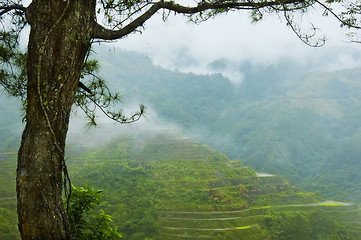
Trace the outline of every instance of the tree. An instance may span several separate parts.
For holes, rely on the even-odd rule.
[[[119,100],[119,96],[111,93],[103,81],[95,77],[85,84],[79,81],[84,75],[93,73],[97,66],[95,61],[87,61],[92,43],[96,41],[109,41],[123,38],[132,33],[140,30],[148,19],[161,11],[164,21],[170,13],[183,14],[195,22],[200,22],[229,11],[250,11],[253,21],[259,21],[265,13],[276,13],[285,18],[288,24],[301,40],[308,44],[312,35],[302,34],[293,21],[293,14],[303,12],[317,2],[310,0],[205,0],[184,1],[162,0],[157,1],[147,0],[32,0],[29,6],[23,5],[21,0],[3,0],[0,4],[0,83],[7,92],[22,99],[26,110],[24,120],[26,124],[22,137],[21,146],[18,153],[17,181],[17,207],[20,233],[23,239],[69,239],[70,233],[67,217],[62,201],[63,188],[68,198],[70,186],[67,182],[67,172],[64,157],[64,150],[71,108],[75,104],[82,108],[93,124],[95,114],[89,103],[99,108],[109,117],[121,123],[134,122],[144,114],[144,107],[140,106],[140,111],[127,118],[120,112],[109,110],[111,103]],[[26,26],[30,26],[27,51],[23,52],[19,49],[20,34]],[[321,46],[323,41],[314,43]]]

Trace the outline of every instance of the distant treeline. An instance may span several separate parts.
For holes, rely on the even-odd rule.
[[[126,101],[144,103],[156,112],[159,117],[180,126],[190,135],[195,137],[200,141],[224,152],[234,159],[241,159],[245,164],[255,167],[258,171],[262,171],[279,174],[309,190],[319,191],[325,196],[340,200],[361,202],[361,167],[359,163],[361,136],[361,101],[359,77],[361,73],[361,69],[354,69],[332,72],[310,72],[301,66],[286,59],[270,66],[261,66],[245,63],[239,66],[239,71],[244,75],[243,82],[237,87],[220,74],[204,75],[187,74],[171,71],[152,65],[151,61],[143,55],[130,52],[118,52],[118,54],[100,56],[103,63],[102,76],[111,82],[112,86],[124,93]],[[221,68],[226,60],[212,62],[213,69]],[[124,66],[119,70],[112,62]]]

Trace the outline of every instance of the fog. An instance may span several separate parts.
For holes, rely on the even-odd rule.
[[[241,83],[243,75],[237,68],[243,62],[247,61],[257,65],[270,65],[286,58],[298,64],[302,64],[307,68],[311,67],[315,70],[323,70],[327,71],[358,67],[360,63],[361,45],[350,43],[350,39],[346,36],[348,30],[339,28],[340,24],[333,17],[322,17],[320,11],[312,8],[309,13],[299,17],[298,21],[304,33],[312,33],[311,29],[313,25],[318,29],[316,36],[312,39],[316,41],[326,36],[327,40],[324,46],[317,48],[308,46],[302,42],[290,28],[286,26],[285,20],[275,15],[267,16],[260,22],[252,24],[248,12],[232,12],[209,20],[198,25],[190,22],[185,17],[178,15],[171,15],[166,22],[162,22],[160,14],[156,15],[147,23],[142,34],[133,34],[117,42],[116,47],[126,50],[136,51],[145,54],[152,59],[154,63],[163,67],[184,72],[192,72],[200,74],[220,72],[234,83]],[[209,67],[210,62],[225,58],[225,68],[216,70]]]
[[[182,132],[180,127],[173,123],[167,122],[159,117],[155,111],[148,107],[145,116],[135,123],[129,124],[120,124],[106,117],[100,110],[96,112],[96,120],[97,126],[87,126],[87,119],[81,110],[77,109],[71,117],[67,139],[67,143],[79,145],[86,147],[97,147],[104,146],[114,140],[114,138],[119,138],[129,136],[136,139],[148,138],[147,139],[154,137],[161,132],[171,131],[173,133],[177,133]],[[129,116],[138,110],[137,104],[141,101],[136,101],[122,105],[117,106],[124,109],[124,115]]]
[[[317,27],[317,33],[313,39],[314,42],[325,36],[327,40],[325,45],[319,48],[310,47],[303,43],[290,28],[282,17],[276,14],[266,15],[263,20],[257,23],[251,23],[250,12],[245,11],[231,12],[206,21],[200,24],[191,23],[185,16],[172,14],[163,22],[161,10],[145,23],[142,33],[137,32],[111,44],[116,49],[135,51],[145,54],[152,59],[153,63],[169,69],[200,74],[221,73],[234,83],[241,84],[244,75],[237,69],[242,62],[251,62],[256,65],[270,65],[286,58],[298,64],[303,65],[305,69],[317,71],[331,71],[359,67],[361,63],[361,44],[351,43],[347,34],[350,30],[340,27],[340,23],[333,16],[323,17],[320,8],[312,7],[304,15],[296,15],[295,21],[304,33],[312,34],[312,29]],[[220,59],[225,60],[225,66],[221,69],[214,69],[210,67],[211,63]],[[183,0],[180,4],[196,5],[195,1]],[[28,5],[30,1],[25,0],[23,4]]]

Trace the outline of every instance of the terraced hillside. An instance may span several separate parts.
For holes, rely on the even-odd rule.
[[[344,203],[328,202],[317,194],[303,191],[291,185],[278,176],[256,173],[252,168],[245,166],[239,161],[231,161],[224,155],[192,140],[170,134],[166,134],[132,139],[114,139],[108,147],[101,150],[86,150],[75,158],[70,152],[69,163],[72,169],[74,182],[79,184],[86,180],[90,186],[104,188],[104,198],[108,205],[102,206],[113,214],[115,222],[125,234],[125,239],[143,239],[148,236],[158,240],[176,239],[294,239],[361,239],[361,212],[356,205]],[[146,229],[151,220],[153,224],[151,231]],[[139,229],[131,231],[133,224]],[[116,212],[123,211],[122,215]]]
[[[154,239],[160,240],[187,239],[244,239],[248,240],[279,239],[309,240],[326,239],[361,239],[361,212],[357,205],[327,201],[316,194],[303,191],[290,184],[279,176],[256,173],[252,168],[245,166],[239,161],[231,161],[223,154],[199,143],[172,133],[159,134],[142,134],[136,137],[114,139],[108,144],[95,147],[87,147],[72,143],[68,149],[68,163],[74,185],[79,186],[86,184],[97,189],[104,189],[103,204],[99,207],[112,215],[114,222],[127,240]],[[15,153],[0,154],[0,239],[19,239],[16,227],[15,170],[16,166]]]

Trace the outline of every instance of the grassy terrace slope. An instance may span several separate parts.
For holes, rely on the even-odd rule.
[[[148,237],[161,240],[172,239],[294,239],[361,239],[361,214],[357,206],[350,204],[327,202],[316,194],[302,191],[291,185],[278,176],[259,175],[251,168],[243,165],[238,161],[231,161],[224,155],[192,140],[169,134],[145,136],[139,138],[130,138],[114,139],[108,146],[97,149],[90,149],[74,147],[79,152],[74,155],[71,147],[69,151],[69,163],[74,183],[80,185],[86,182],[92,187],[103,188],[105,204],[101,207],[110,213],[126,239],[144,239]]]
[[[326,202],[316,194],[302,191],[291,185],[278,176],[256,174],[252,168],[243,165],[238,161],[231,161],[224,155],[192,140],[180,137],[173,134],[149,135],[142,134],[141,138],[125,138],[113,139],[107,146],[87,147],[71,144],[68,150],[69,159],[68,163],[74,185],[80,186],[87,182],[91,187],[104,189],[104,202],[100,207],[113,216],[114,223],[127,240],[154,239],[160,240],[187,239],[244,239],[248,240],[279,239],[307,240],[328,239],[361,239],[361,216],[359,208],[355,205],[342,203]],[[0,153],[0,239],[19,239],[16,228],[17,220],[16,216],[15,181],[16,153]]]
[[[5,153],[0,151],[0,239],[4,239],[8,240],[19,239],[20,237],[18,233],[17,226],[16,203],[15,178],[16,160],[16,152],[9,152]]]

